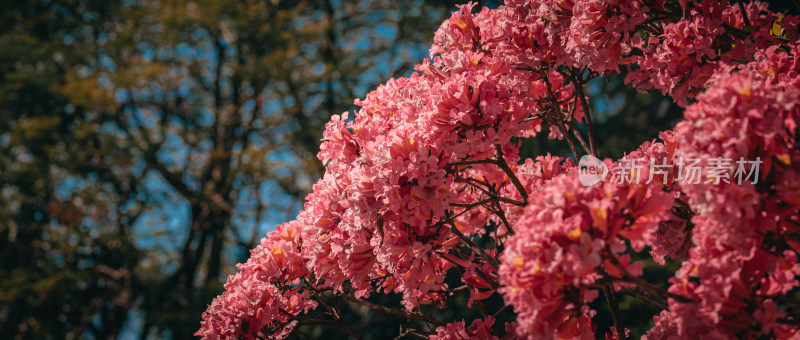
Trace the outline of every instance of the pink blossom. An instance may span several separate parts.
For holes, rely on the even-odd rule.
[[[637,265],[630,265],[628,256],[621,254],[627,249],[621,239],[635,240],[650,238],[659,222],[666,218],[671,197],[657,186],[633,185],[620,185],[610,182],[586,188],[578,180],[576,172],[566,172],[545,183],[514,227],[518,232],[507,240],[500,270],[501,293],[507,303],[515,307],[519,322],[518,334],[534,338],[556,334],[573,322],[581,318],[582,308],[598,296],[598,291],[591,287],[606,272],[609,277],[637,276],[642,273]]]

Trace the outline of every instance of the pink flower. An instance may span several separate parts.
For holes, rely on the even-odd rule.
[[[294,287],[276,282],[294,283],[307,274],[304,263],[299,251],[301,241],[298,222],[291,222],[277,226],[275,231],[271,232],[261,241],[260,245],[251,251],[251,258],[245,263],[237,266],[240,272],[228,277],[224,293],[216,298],[204,313],[201,328],[194,334],[207,339],[235,339],[244,338],[251,339],[268,336],[283,338],[291,332],[296,323],[292,317],[316,308],[317,303],[311,299],[309,293],[298,286]]]
[[[495,320],[492,316],[488,316],[485,320],[479,319],[473,320],[469,327],[465,327],[465,323],[463,320],[458,322],[450,323],[445,326],[441,326],[436,329],[437,333],[430,336],[431,340],[507,340],[517,339],[514,328],[516,324],[506,324],[505,329],[507,335],[502,337],[493,334],[492,330]]]
[[[571,324],[584,319],[584,307],[598,296],[598,291],[591,287],[605,271],[609,278],[641,275],[638,265],[630,265],[628,256],[622,253],[627,249],[621,238],[633,241],[651,238],[658,223],[666,218],[672,201],[671,196],[655,185],[619,185],[609,182],[591,187],[581,185],[576,173],[572,171],[557,176],[543,186],[531,200],[523,215],[515,224],[516,234],[507,240],[500,270],[501,293],[507,303],[515,307],[519,321],[518,334],[533,338],[551,336],[556,333],[573,334],[582,328]]]

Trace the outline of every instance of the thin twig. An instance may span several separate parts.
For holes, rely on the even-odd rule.
[[[403,330],[401,326],[400,333],[396,338],[395,336],[394,340],[398,340],[403,338],[411,333],[416,329],[410,328]]]
[[[484,249],[476,244],[470,239],[466,236],[452,223],[450,223],[451,231],[456,235],[474,252],[479,255],[496,270],[499,266],[498,262],[487,254]]]
[[[445,324],[438,320],[418,314],[403,311],[390,308],[375,304],[371,302],[357,298],[351,294],[348,293],[346,296],[351,301],[385,313],[403,317],[407,319],[413,319],[418,320],[430,323],[438,326],[442,326]]]
[[[592,111],[586,99],[584,92],[583,86],[583,82],[581,79],[582,75],[573,75],[573,84],[582,107],[584,111],[584,115],[586,119],[587,130],[590,148],[590,152],[593,156],[597,155],[595,135],[594,134],[592,115]]]
[[[561,133],[568,144],[572,153],[573,153],[575,160],[579,159],[578,155],[579,155],[575,146],[569,135],[562,124],[558,123],[556,125]]]
[[[363,338],[357,333],[346,323],[344,321],[342,318],[339,318],[339,325],[349,334],[354,338],[359,340]]]
[[[611,311],[612,317],[619,340],[626,340],[625,330],[622,325],[621,316],[618,303],[611,284],[610,283],[603,285],[603,292],[605,296]]]
[[[465,284],[465,285],[454,288],[448,289],[445,292],[453,293],[458,291],[465,290],[466,290],[470,288],[470,286]]]
[[[637,287],[624,288],[620,289],[618,293],[628,295],[649,303],[654,305],[662,309],[667,309],[668,307],[667,299],[663,296],[657,295],[643,289],[643,288],[636,286]]]
[[[466,183],[479,190],[487,195],[493,199],[503,202],[523,207],[528,206],[525,202],[518,200],[513,199],[506,197],[497,195],[479,186],[478,184],[486,184],[472,178],[456,177],[454,180],[457,182]]]
[[[499,284],[496,281],[480,270],[475,269],[475,273],[483,279],[490,285],[492,289],[496,289],[499,288]],[[441,256],[441,258],[451,263],[459,268],[464,268],[462,265],[452,260],[446,256]],[[463,276],[463,270],[461,273],[462,273]]]
[[[335,309],[333,308],[328,304],[326,302],[315,288],[307,282],[306,283],[306,287],[312,294],[334,317],[338,319],[340,317]]]
[[[611,255],[607,257],[618,270],[623,273],[623,278],[611,278],[614,280],[635,284],[645,290],[657,295],[673,299],[680,302],[687,303],[692,301],[691,299],[681,295],[671,293],[661,288],[639,278],[634,276],[627,272],[615,256]]]
[[[469,209],[488,203],[492,201],[492,199],[483,199],[483,200],[475,202],[470,203],[466,203],[450,202],[449,205],[452,206],[459,207],[463,207],[467,209]]]
[[[584,140],[574,119],[570,119],[568,124],[570,125],[570,130],[573,134],[581,146],[587,154],[592,154],[592,151],[591,146],[587,145],[586,141]]]
[[[504,212],[500,206],[498,202],[497,204],[496,209],[496,214],[506,228],[509,234],[514,235],[515,233],[514,229],[511,226],[509,222],[506,217]]]
[[[296,326],[309,325],[337,325],[340,323],[336,320],[326,320],[322,319],[306,318],[298,318],[297,321],[298,321],[298,325]],[[294,328],[298,330],[299,327]]]
[[[549,78],[547,74],[543,74],[542,78],[546,85],[546,88],[548,93],[548,97],[554,110],[556,111],[557,119],[555,122],[549,120],[548,122],[551,126],[554,125],[557,127],[567,142],[576,160],[578,160],[578,156],[579,154],[573,142],[570,138],[568,133],[566,132],[564,124],[565,117],[561,109],[561,107],[554,95],[551,84]]]
[[[509,304],[505,304],[493,314],[493,318],[495,318],[495,319],[504,311],[510,306]]]
[[[493,159],[480,159],[478,160],[467,160],[452,162],[446,165],[450,167],[465,166],[479,164],[496,164],[496,161]]]
[[[738,3],[740,10],[742,13],[743,19],[745,24],[745,28],[752,26],[748,16],[745,5],[743,2],[744,1],[739,0]]]
[[[458,217],[469,211],[473,208],[480,205],[494,201],[491,199],[485,199],[480,201],[472,203],[467,205],[464,210],[441,221],[441,223],[450,223],[454,221]],[[459,206],[459,203],[450,203],[450,205],[455,206]]]
[[[624,276],[620,281],[631,283],[635,284],[645,290],[657,295],[665,296],[665,297],[673,299],[680,302],[687,303],[692,302],[691,299],[681,295],[675,294],[668,292],[657,286],[651,284],[637,277],[632,276],[626,272],[625,278]]]
[[[522,184],[505,160],[501,145],[495,144],[497,155],[497,160],[496,164],[504,171],[519,193],[523,199],[523,203],[527,203],[528,198],[528,194]]]

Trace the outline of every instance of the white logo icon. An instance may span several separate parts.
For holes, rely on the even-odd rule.
[[[591,186],[603,181],[609,170],[607,166],[601,160],[594,156],[590,155],[585,155],[581,157],[578,164],[579,180],[583,186]]]

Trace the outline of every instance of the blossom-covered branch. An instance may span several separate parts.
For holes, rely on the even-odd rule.
[[[800,274],[800,137],[800,70],[797,17],[773,13],[761,2],[733,4],[715,1],[599,0],[509,0],[497,9],[461,5],[435,34],[431,57],[416,67],[417,73],[387,82],[355,102],[361,109],[333,117],[326,127],[318,157],[327,167],[296,220],[279,226],[264,238],[206,311],[198,335],[208,339],[283,338],[297,325],[317,322],[345,327],[338,308],[325,301],[335,295],[408,321],[400,334],[429,336],[433,339],[592,338],[605,334],[610,338],[626,338],[625,317],[616,306],[616,294],[627,294],[663,309],[646,339],[800,337],[797,319],[793,313]],[[584,90],[591,78],[625,71],[627,82],[641,91],[660,90],[686,108],[684,121],[616,161],[589,157],[593,164],[577,163],[582,154],[599,155],[592,106]],[[469,321],[436,319],[417,312],[422,304],[446,309],[449,296],[468,290],[470,308],[478,308],[483,318]],[[546,126],[548,138],[566,141],[574,158],[549,155],[526,158],[519,153],[522,141],[542,133]],[[642,267],[664,265],[668,257],[681,264],[669,282],[647,282]],[[608,301],[616,327],[596,330],[594,303],[602,292]],[[366,300],[373,294],[402,294],[405,311],[380,306]],[[498,293],[506,305],[491,311],[482,301]],[[452,289],[444,280],[451,271],[460,275],[463,285]],[[504,325],[494,324],[504,311],[512,316]],[[705,167],[684,164],[684,160],[706,161]],[[585,173],[589,165],[606,170]],[[746,175],[750,182],[731,180]],[[646,256],[653,261],[633,261]]]

